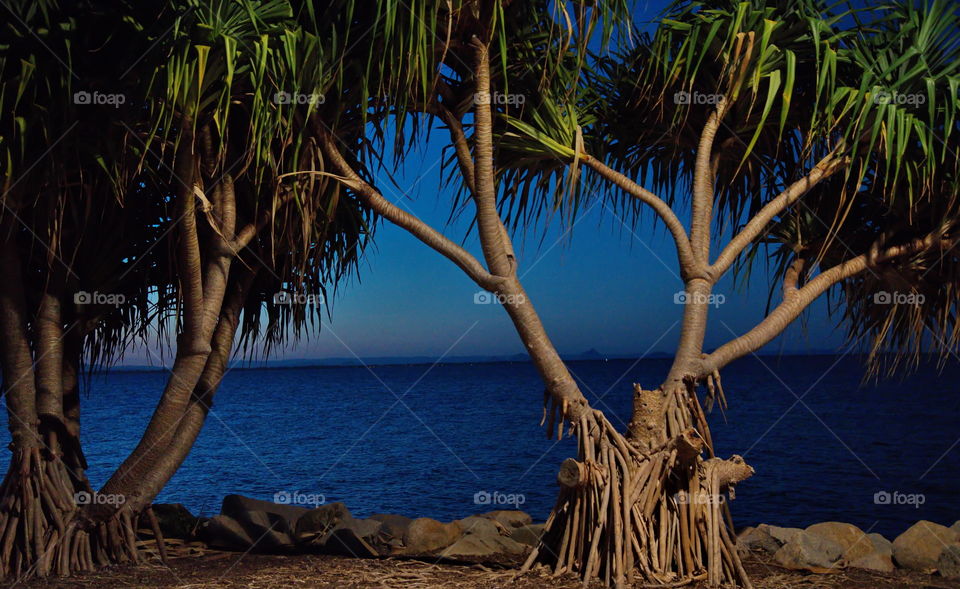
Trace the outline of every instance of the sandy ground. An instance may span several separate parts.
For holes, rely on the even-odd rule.
[[[583,585],[573,576],[552,577],[543,569],[516,578],[512,568],[395,559],[367,560],[321,555],[282,556],[208,551],[200,556],[170,559],[169,567],[157,563],[109,568],[67,579],[49,579],[3,585],[9,587],[50,588],[124,588],[128,587],[235,588],[255,589],[281,587],[325,588],[389,588],[396,587],[430,589],[442,587],[531,589],[548,588],[574,589]],[[783,569],[765,557],[751,555],[745,565],[757,589],[796,588],[813,589],[832,588],[875,589],[913,588],[921,589],[960,588],[960,581],[950,581],[934,576],[898,572],[886,575],[857,570],[848,570],[828,575],[801,573]],[[705,586],[698,584],[686,586],[696,588]]]

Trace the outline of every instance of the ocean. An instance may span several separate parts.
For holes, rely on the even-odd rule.
[[[383,512],[450,520],[495,509],[520,508],[542,522],[556,500],[556,469],[564,458],[575,455],[574,440],[548,440],[540,426],[543,388],[531,364],[505,363],[254,369],[235,368],[226,375],[212,412],[190,456],[156,501],[184,503],[195,515],[215,515],[225,494],[237,493],[263,499],[310,504],[341,501],[359,518]],[[724,414],[715,408],[709,419],[718,455],[742,454],[757,472],[738,486],[731,507],[737,526],[761,523],[802,527],[821,521],[845,521],[892,538],[921,518],[948,525],[960,518],[960,365],[948,365],[941,374],[932,365],[905,379],[864,384],[862,366],[854,358],[830,356],[744,358],[722,374],[729,407]],[[135,446],[163,388],[165,372],[115,371],[92,379],[82,401],[82,435],[92,482],[98,487]],[[660,383],[670,363],[664,359],[569,362],[589,401],[622,428],[628,419],[634,381],[650,388]]]

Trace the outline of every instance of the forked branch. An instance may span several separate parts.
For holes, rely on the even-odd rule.
[[[874,256],[863,254],[847,260],[820,273],[800,288],[795,288],[798,274],[797,262],[786,272],[784,288],[785,298],[776,308],[751,330],[721,346],[703,360],[702,366],[705,373],[721,369],[732,361],[755,351],[768,343],[776,337],[791,323],[815,300],[831,287],[866,270],[871,265],[918,253],[939,244],[945,247],[949,247],[955,244],[956,240],[933,235],[886,249]]]

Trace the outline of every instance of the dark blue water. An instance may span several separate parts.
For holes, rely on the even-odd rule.
[[[191,455],[157,502],[184,502],[194,513],[217,513],[222,496],[233,492],[270,500],[279,492],[323,495],[326,501],[343,501],[358,516],[389,512],[448,520],[495,508],[474,503],[477,492],[523,495],[522,509],[543,520],[555,501],[557,465],[575,452],[573,441],[548,441],[539,425],[543,389],[531,365],[507,363],[475,365],[340,367],[231,371],[226,377],[212,413]],[[950,366],[941,374],[930,368],[906,380],[861,387],[861,366],[854,360],[823,356],[749,359],[730,366],[722,377],[730,403],[725,419],[716,409],[710,418],[719,454],[743,454],[758,473],[739,487],[732,509],[738,526],[763,522],[800,527],[824,520],[841,520],[892,537],[920,518],[950,525],[959,518],[960,473],[960,366]],[[93,483],[102,483],[136,443],[162,389],[166,374],[118,372],[94,380],[84,405],[83,437]],[[633,381],[654,387],[669,367],[666,360],[572,362],[570,366],[594,405],[605,409],[620,426],[628,419]],[[924,496],[921,506],[875,504],[874,495],[881,491]]]

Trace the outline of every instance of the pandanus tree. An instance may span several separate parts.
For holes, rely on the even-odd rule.
[[[754,472],[740,457],[716,457],[702,403],[725,402],[718,371],[774,339],[818,297],[834,294],[833,312],[854,338],[867,343],[873,369],[885,359],[919,359],[925,344],[947,354],[956,348],[957,186],[956,182],[958,18],[947,2],[894,4],[870,15],[832,14],[828,5],[814,0],[673,3],[652,36],[621,34],[634,42],[619,53],[597,56],[588,53],[601,22],[603,37],[624,7],[601,3],[379,3],[385,27],[372,37],[360,95],[341,93],[352,114],[370,112],[377,116],[374,130],[392,123],[400,155],[433,117],[450,133],[450,178],[468,201],[483,254],[479,258],[385,198],[372,178],[369,143],[339,136],[350,117],[312,120],[330,172],[386,220],[400,226],[458,266],[481,287],[497,294],[544,381],[548,429],[578,437],[578,456],[560,467],[560,494],[541,541],[524,566],[540,563],[618,585],[639,576],[649,583],[677,585],[694,582],[750,584],[737,553],[728,510],[719,497]],[[508,227],[523,226],[551,209],[571,219],[594,192],[631,220],[652,209],[676,244],[683,303],[682,331],[672,368],[657,388],[635,387],[632,421],[623,433],[587,402],[560,358],[519,279]],[[746,272],[760,256],[773,260],[783,297],[753,329],[714,350],[703,349],[714,285],[728,272]],[[922,294],[917,303],[885,305],[884,293],[905,293]],[[522,108],[509,95],[526,97]]]
[[[319,151],[300,130],[311,106],[276,99],[276,92],[296,91],[298,68],[317,58],[316,35],[288,36],[297,26],[293,9],[287,2],[173,3],[163,8],[47,1],[7,3],[15,18],[4,27],[0,66],[2,73],[3,208],[0,259],[4,279],[0,285],[0,359],[13,455],[0,491],[0,570],[4,576],[60,574],[138,558],[134,525],[184,459],[199,432],[235,347],[248,351],[280,344],[316,325],[323,307],[304,303],[301,297],[275,297],[280,292],[319,294],[352,271],[366,238],[369,215],[357,202],[341,197],[337,184],[312,175],[288,175],[317,167]],[[90,487],[80,443],[79,411],[81,371],[104,369],[137,339],[148,345],[173,345],[174,360],[166,386],[139,444],[97,493]],[[135,71],[115,56],[132,54],[144,57]]]
[[[740,457],[716,458],[698,390],[708,403],[725,402],[718,371],[769,343],[821,296],[834,295],[830,309],[855,344],[867,349],[870,370],[916,364],[931,348],[944,358],[957,350],[958,191],[957,171],[960,17],[951,2],[896,3],[866,14],[832,14],[827,3],[803,0],[781,2],[717,0],[673,3],[651,37],[639,35],[637,45],[578,74],[579,81],[544,92],[528,111],[506,119],[497,159],[506,177],[549,185],[545,178],[562,178],[577,203],[599,191],[621,217],[635,221],[647,210],[663,223],[676,247],[683,308],[682,329],[673,364],[661,385],[651,389],[636,385],[628,431],[599,437],[582,435],[580,456],[561,470],[562,493],[543,540],[531,558],[619,584],[638,572],[648,582],[678,584],[704,579],[712,586],[728,583],[750,586],[737,554],[729,513],[720,495],[754,472]],[[757,259],[770,259],[779,300],[752,329],[709,352],[703,346],[716,283],[730,271],[746,277]]]

